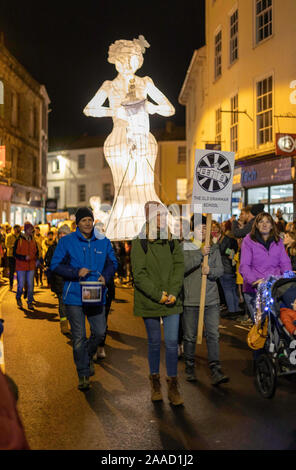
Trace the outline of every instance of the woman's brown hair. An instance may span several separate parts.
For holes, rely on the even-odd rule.
[[[296,233],[292,231],[287,232],[287,233],[293,241],[291,245],[290,246],[286,248],[286,252],[287,251],[289,255],[295,256],[296,254]]]
[[[262,212],[257,215],[253,224],[252,229],[250,233],[250,237],[253,241],[257,241],[256,235],[256,231],[259,232],[258,225],[259,222],[265,217],[271,222],[271,226],[272,226],[270,231],[269,238],[273,238],[277,244],[280,238],[276,224],[274,220],[270,214],[266,212]]]

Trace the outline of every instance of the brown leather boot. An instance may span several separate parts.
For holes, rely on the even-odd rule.
[[[161,391],[160,375],[158,374],[150,374],[149,377],[151,385],[151,399],[153,402],[156,401],[162,401],[163,399]]]
[[[178,382],[177,377],[167,377],[168,391],[168,398],[171,404],[175,406],[178,406],[183,404],[184,402],[182,398],[178,389]]]

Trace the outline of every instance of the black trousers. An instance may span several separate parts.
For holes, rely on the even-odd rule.
[[[8,257],[9,276],[10,288],[14,287],[13,286],[14,277],[15,269],[16,262],[14,257]]]

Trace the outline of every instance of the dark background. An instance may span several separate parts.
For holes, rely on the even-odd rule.
[[[193,52],[204,44],[204,0],[191,0],[179,1],[162,0],[138,1],[86,0],[73,3],[68,1],[0,0],[0,31],[4,32],[4,38],[6,47],[38,82],[45,85],[51,101],[49,119],[49,142],[83,135],[104,135],[112,129],[112,118],[86,118],[81,111],[106,79],[111,80],[116,76],[115,66],[107,62],[108,48],[117,39],[133,39],[142,34],[150,45],[144,55],[144,63],[137,73],[140,76],[150,76],[158,88],[163,92],[176,108],[176,114],[171,119],[178,125],[185,125],[185,108],[178,103],[178,98]],[[155,115],[151,119],[151,129],[164,127],[167,118]]]

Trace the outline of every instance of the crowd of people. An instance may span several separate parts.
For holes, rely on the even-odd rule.
[[[211,382],[215,386],[228,382],[230,378],[223,372],[220,359],[219,326],[221,316],[250,326],[254,324],[256,312],[256,287],[270,275],[279,276],[296,268],[296,222],[286,222],[279,210],[275,221],[261,203],[243,208],[237,221],[235,216],[222,223],[212,221],[209,242],[206,241],[206,217],[200,214],[193,214],[190,220],[181,218],[177,221],[179,236],[168,228],[168,209],[159,202],[149,201],[145,206],[146,221],[140,234],[130,242],[111,242],[105,235],[101,224],[96,224],[91,210],[87,207],[78,209],[74,226],[65,224],[57,229],[50,229],[44,238],[39,227],[26,222],[22,228],[18,225],[1,229],[1,252],[3,269],[7,269],[11,291],[16,271],[17,284],[16,299],[18,307],[22,308],[22,297],[27,299],[28,309],[34,309],[34,284],[43,286],[45,280],[57,297],[62,333],[72,337],[73,355],[78,377],[78,390],[85,391],[90,388],[90,377],[95,374],[94,361],[105,356],[104,346],[106,338],[108,317],[112,301],[115,297],[115,284],[132,283],[134,291],[134,315],[142,317],[147,332],[149,377],[152,401],[163,401],[160,372],[161,327],[164,331],[166,378],[169,402],[176,406],[183,404],[178,378],[179,359],[182,353],[184,360],[186,381],[196,382],[196,343],[200,304],[202,276],[207,277],[204,313],[204,334],[206,341]],[[86,332],[86,318],[90,326],[90,337]]]

